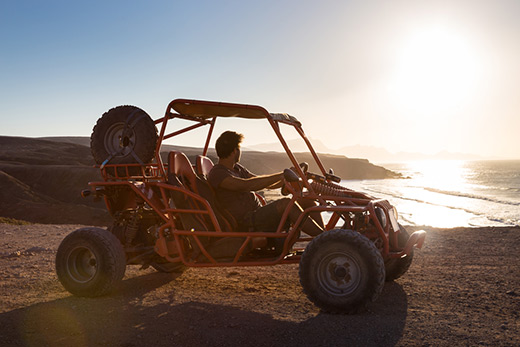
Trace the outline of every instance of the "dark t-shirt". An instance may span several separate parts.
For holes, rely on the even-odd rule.
[[[250,178],[255,176],[244,167],[237,163],[232,170],[220,164],[215,165],[211,170],[208,176],[208,180],[210,184],[215,190],[216,196],[220,205],[231,213],[239,223],[242,221],[247,213],[261,207],[261,203],[253,192],[249,191],[235,191],[221,188],[220,185],[224,179],[230,176],[241,178]]]

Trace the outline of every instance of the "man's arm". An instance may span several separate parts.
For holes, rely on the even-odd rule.
[[[240,178],[232,176],[229,176],[222,180],[219,187],[226,189],[236,191],[256,191],[264,189],[268,187],[275,186],[279,184],[283,179],[283,172],[273,174],[257,176],[249,178]]]
[[[268,189],[274,189],[281,188],[284,184],[283,180],[280,180],[280,181],[265,188]]]

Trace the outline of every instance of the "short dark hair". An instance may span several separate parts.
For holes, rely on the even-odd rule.
[[[216,151],[219,158],[225,158],[229,157],[234,150],[240,147],[240,143],[241,143],[244,137],[242,134],[237,133],[233,131],[226,131],[220,135],[220,136],[217,140],[215,146]]]

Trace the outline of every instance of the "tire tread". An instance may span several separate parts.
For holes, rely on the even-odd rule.
[[[146,116],[139,121],[139,126],[141,131],[141,135],[138,140],[139,144],[138,148],[134,148],[135,153],[143,163],[148,163],[153,159],[158,138],[158,132],[153,121],[147,113],[136,106],[128,105],[121,105],[113,108],[103,114],[97,121],[93,128],[90,140],[90,145],[92,156],[97,164],[102,164],[110,155],[104,147],[104,138],[106,130],[116,121],[126,121],[127,115],[136,110],[143,112]],[[129,156],[110,162],[114,164],[132,164],[137,162],[133,156]]]
[[[56,269],[58,277],[60,281],[68,291],[77,296],[94,297],[102,296],[109,293],[117,286],[124,276],[126,268],[126,257],[123,249],[118,239],[111,233],[103,229],[91,227],[85,227],[72,232],[63,240],[58,249],[56,257]],[[69,248],[78,242],[92,242],[97,247],[99,247],[103,255],[103,262],[100,266],[103,272],[103,280],[99,280],[94,283],[83,285],[76,283],[67,276],[66,263]]]
[[[322,233],[309,243],[300,261],[299,275],[301,285],[306,296],[324,312],[336,314],[353,314],[365,310],[367,305],[371,302],[375,301],[380,294],[384,286],[385,272],[384,261],[379,251],[369,239],[354,231],[342,229],[335,229]],[[368,280],[372,289],[372,293],[365,298],[362,302],[346,306],[338,306],[323,302],[320,298],[320,294],[317,291],[310,283],[310,274],[308,270],[313,257],[315,256],[321,247],[330,242],[348,243],[357,248],[362,249],[368,252],[366,256],[374,262],[372,265],[376,269],[373,269],[374,275]]]

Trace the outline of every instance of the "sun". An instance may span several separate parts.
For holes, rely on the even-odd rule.
[[[470,100],[478,82],[480,70],[479,58],[468,39],[454,30],[447,27],[437,26],[432,26],[413,31],[404,41],[401,48],[397,48],[395,68],[391,79],[390,88],[393,95],[400,104],[414,111],[420,111],[424,113],[432,113],[447,112],[462,106]]]

